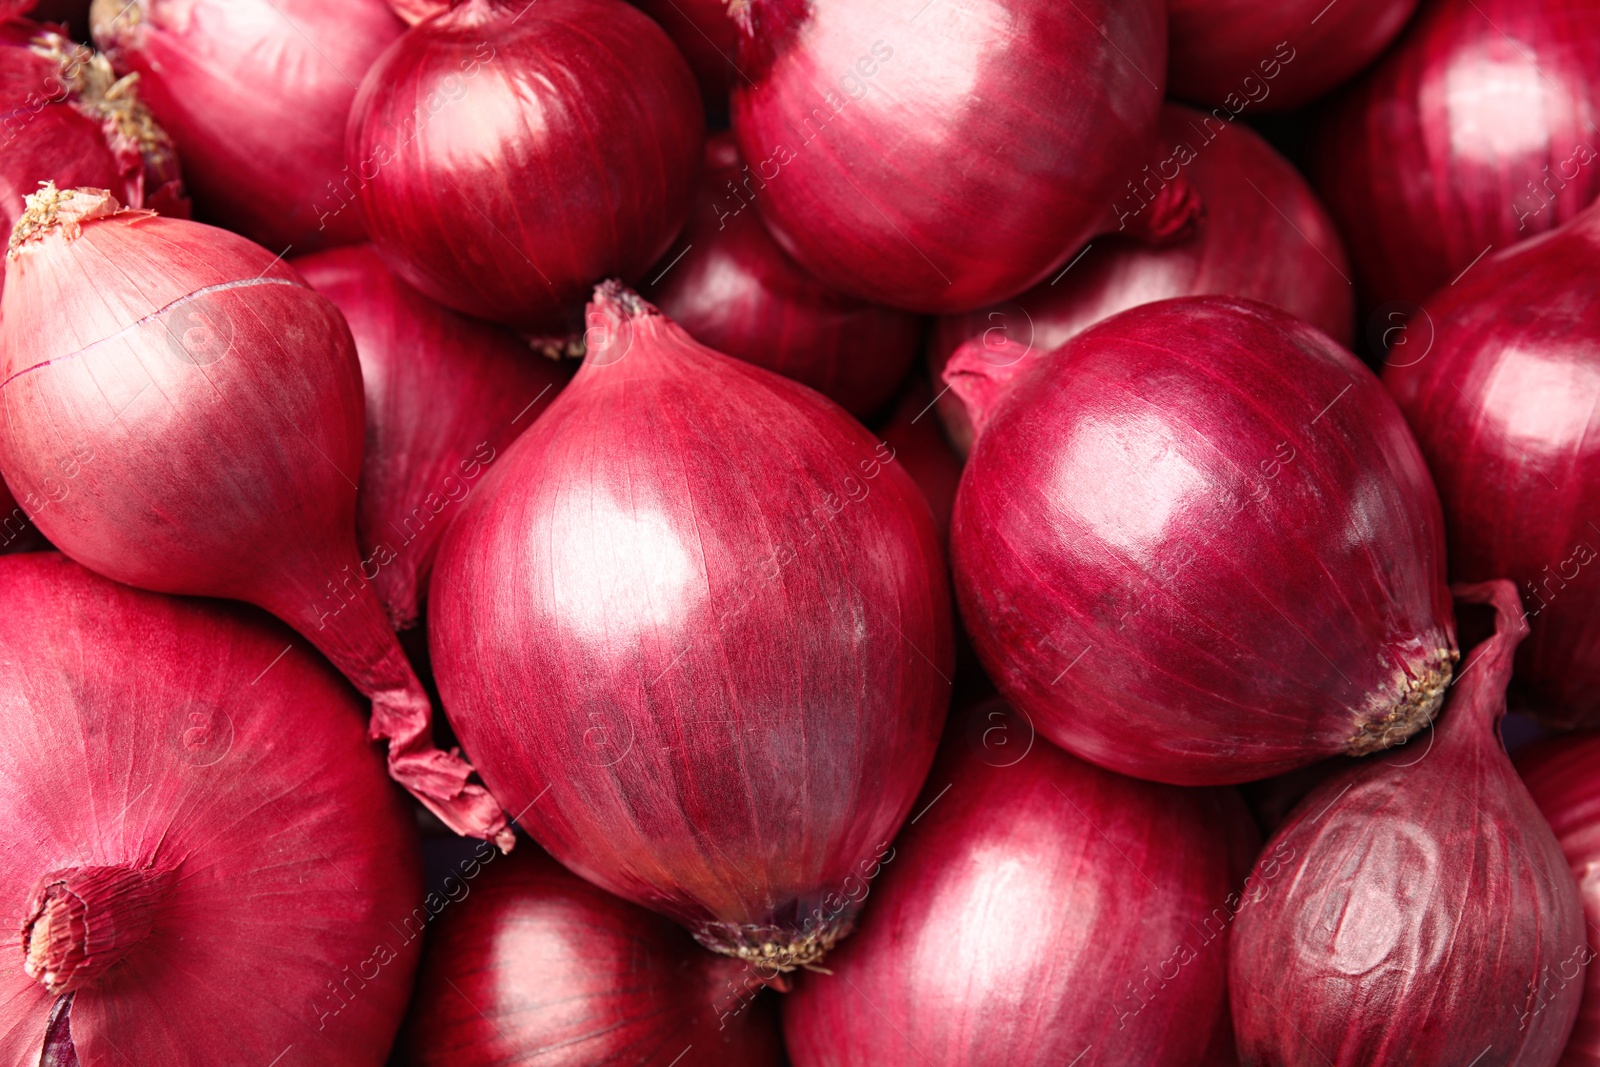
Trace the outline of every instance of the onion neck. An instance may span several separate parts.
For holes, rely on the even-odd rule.
[[[149,936],[175,877],[171,871],[126,866],[74,867],[50,873],[38,882],[30,894],[21,934],[25,972],[54,996],[91,986]]]
[[[1465,665],[1457,676],[1445,726],[1452,730],[1469,729],[1491,737],[1506,711],[1506,690],[1512,676],[1516,650],[1531,630],[1515,586],[1510,580],[1499,579],[1480,583],[1454,583],[1451,588],[1457,603],[1487,605],[1495,612],[1495,629],[1493,634],[1470,651]]]
[[[986,333],[962,343],[948,361],[942,374],[944,382],[964,406],[975,438],[981,433],[1018,376],[1034,363],[1035,349],[1005,337],[991,340]]]
[[[1198,188],[1186,176],[1181,175],[1165,183],[1137,213],[1123,213],[1115,209],[1117,225],[1111,231],[1123,234],[1151,247],[1165,247],[1185,240],[1194,232],[1204,214],[1204,203]]]

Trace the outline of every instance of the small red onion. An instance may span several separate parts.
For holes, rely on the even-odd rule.
[[[888,448],[826,398],[770,372],[711,351],[618,283],[607,282],[590,305],[587,356],[576,376],[541,419],[515,442],[445,536],[433,574],[429,629],[434,671],[453,726],[522,825],[563,864],[602,888],[683,922],[702,944],[776,971],[814,962],[853,926],[854,909],[824,910],[823,901],[903,820],[932,758],[950,689],[952,638],[942,550],[927,506]]]
[[[1570,963],[1581,969],[1588,958],[1582,903],[1559,844],[1511,764],[1497,735],[1516,644],[1527,631],[1513,585],[1498,581],[1455,587],[1460,602],[1492,604],[1497,614],[1496,634],[1471,652],[1437,727],[1401,749],[1351,765],[1309,794],[1262,854],[1281,867],[1260,901],[1240,913],[1231,947],[1230,987],[1234,1028],[1244,1064],[1494,1064],[1553,1067],[1578,1011],[1581,983],[1550,983],[1548,977]],[[1266,882],[1264,862],[1255,875]]]
[[[55,553],[0,558],[0,868],[0,899],[13,923],[0,978],[0,1063],[6,1066],[272,1064],[276,1067],[380,1067],[409,997],[421,941],[397,936],[393,927],[423,901],[415,821],[365,742],[362,704],[339,676],[280,625],[245,607],[158,596],[102,579]]]
[[[1027,720],[996,700],[976,708],[965,728],[955,728],[920,800],[917,821],[838,889],[844,896],[867,898],[867,923],[828,960],[828,974],[806,975],[783,1004],[785,1033],[796,1067],[881,1067],[1136,1064],[1146,1067],[1232,1064],[1227,991],[1227,935],[1260,839],[1234,789],[1188,790],[1130,779],[1094,767],[1035,739]]]
[[[883,439],[894,451],[895,460],[916,481],[931,509],[942,543],[947,543],[951,516],[962,470],[961,460],[955,455],[940,429],[933,409],[933,394],[926,381],[918,375],[881,431]]]
[[[659,277],[666,279],[647,293],[661,310],[706,346],[784,375],[817,389],[860,418],[882,406],[903,380],[920,342],[921,323],[916,316],[845,296],[809,275],[780,250],[745,197],[759,198],[759,181],[740,162],[732,137],[722,133],[708,143],[705,173],[678,253],[669,253]]]
[[[980,658],[1001,692],[1057,744],[1112,770],[1176,784],[1212,784],[1266,777],[1337,753],[1364,754],[1396,744],[1427,724],[1443,698],[1456,654],[1439,505],[1421,456],[1391,398],[1370,371],[1315,329],[1264,305],[1213,296],[1146,304],[1098,324],[1019,376],[992,409],[972,408],[979,433],[956,500],[951,545],[958,597]],[[963,349],[946,370],[947,381],[988,372],[984,356]]]
[[[513,438],[536,419],[570,377],[568,366],[533,354],[515,334],[441,308],[392,275],[369,245],[327,251],[292,261],[307,282],[338,306],[351,330],[362,369],[367,425],[356,525],[364,567],[396,630],[414,626],[439,542],[462,502]]]
[[[426,296],[468,314],[528,330],[540,328],[607,274],[637,278],[668,249],[684,223],[701,162],[704,128],[701,100],[686,63],[659,26],[622,0],[466,0],[411,29],[368,73],[353,109],[347,145],[348,168],[360,177],[359,198],[375,242],[391,269]]]
[[[645,11],[663,27],[687,60],[700,85],[703,96],[708,104],[724,104],[730,88],[740,77],[737,64],[738,46],[737,24],[729,12],[729,0],[633,0],[636,6]]]

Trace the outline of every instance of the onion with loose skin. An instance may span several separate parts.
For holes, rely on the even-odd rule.
[[[1189,233],[1159,248],[1120,236],[1101,237],[1077,254],[1066,271],[1011,301],[936,321],[929,345],[929,366],[936,380],[958,345],[975,338],[982,339],[996,379],[1019,374],[1033,356],[1044,356],[1091,325],[1128,308],[1166,298],[1196,295],[1239,296],[1279,306],[1347,345],[1352,338],[1353,298],[1345,250],[1330,218],[1297,170],[1247,126],[1229,124],[1188,108],[1169,104],[1162,109],[1159,149],[1149,165],[1160,175],[1181,167],[1206,206]],[[973,431],[960,395],[951,390],[940,395],[938,409],[953,443],[964,456],[970,450]]]
[[[535,849],[523,849],[510,859],[498,860],[468,887],[460,907],[445,913],[429,936],[420,985],[400,1041],[407,1067],[457,1067],[464,1064],[536,1063],[550,1067],[627,1064],[685,1067],[776,1067],[783,1062],[773,994],[760,995],[760,983],[746,984],[747,964],[705,952],[677,925],[590,886]]]
[[[860,418],[883,406],[904,378],[920,341],[921,321],[910,313],[871,304],[838,292],[801,269],[774,242],[747,199],[755,179],[742,167],[731,134],[720,134],[708,142],[706,168],[680,252],[669,253],[660,283],[646,292],[660,309],[704,345],[812,386]]]
[[[1600,272],[1600,206],[1594,206],[1549,235],[1485,260],[1454,285],[1438,291],[1408,329],[1408,343],[1392,352],[1383,376],[1415,432],[1438,485],[1446,519],[1452,576],[1469,582],[1503,576],[1516,582],[1533,632],[1520,648],[1512,699],[1551,725],[1600,727],[1600,530],[1600,331],[1600,293],[1592,281]]]
[[[339,307],[351,330],[361,365],[367,425],[356,525],[363,559],[372,560],[377,574],[371,580],[397,630],[415,626],[438,544],[462,502],[514,437],[534,422],[570,377],[568,366],[536,355],[514,334],[441,308],[392,275],[369,245],[320,252],[292,262],[308,283]]]
[[[660,26],[622,0],[466,0],[412,28],[368,73],[351,115],[346,154],[374,241],[391,269],[424,295],[467,314],[530,331],[543,328],[608,274],[636,279],[667,250],[684,224],[701,164],[704,132],[701,98],[685,61]]]
[[[707,947],[750,960],[765,975],[816,962],[854,924],[854,908],[823,903],[898,829],[930,765],[949,694],[953,639],[942,551],[928,507],[890,449],[828,400],[795,382],[709,350],[624,287],[608,281],[589,305],[588,355],[572,382],[534,426],[515,442],[445,536],[430,589],[430,643],[434,671],[452,724],[520,825],[571,870],[613,893],[679,920]]]
[[[1263,778],[1337,753],[1366,754],[1400,742],[1427,724],[1443,698],[1456,654],[1439,505],[1421,455],[1393,401],[1369,370],[1319,332],[1278,310],[1245,301],[1204,296],[1147,304],[1101,322],[1029,369],[984,408],[985,358],[961,351],[945,372],[954,389],[964,389],[979,433],[957,496],[950,543],[958,598],[980,658],[1000,691],[1056,743],[1111,770],[1175,784],[1214,784]]]
[[[94,37],[120,73],[138,72],[140,94],[177,145],[198,214],[207,221],[224,225],[280,253],[361,240],[363,231],[342,149],[346,122],[361,76],[405,28],[382,0],[96,0],[90,12]]]
[[[707,104],[724,104],[730,88],[741,76],[737,66],[738,36],[736,21],[730,16],[728,0],[632,0],[666,30],[693,70]]]
[[[240,599],[261,606],[301,631],[373,702],[372,736],[388,739],[392,774],[453,829],[512,845],[504,813],[481,786],[470,783],[471,765],[432,746],[429,701],[396,641],[355,541],[356,480],[362,467],[364,416],[361,373],[349,331],[337,308],[268,251],[222,229],[121,209],[105,190],[58,191],[49,186],[34,195],[12,235],[0,321],[0,469],[35,524],[63,552],[109,578],[161,592]]]
[[[918,818],[859,880],[869,916],[861,931],[828,959],[828,974],[806,974],[783,1004],[785,1034],[796,1067],[1043,1067],[1138,1064],[1148,1067],[1232,1065],[1226,977],[1228,928],[1251,892],[1243,883],[1261,840],[1232,788],[1190,790],[1134,780],[1105,771],[1033,739],[1030,725],[997,700],[976,708],[965,728],[955,722],[919,805]]]
[[[0,864],[0,899],[15,922],[0,972],[0,1064],[10,1067],[135,1064],[205,1067],[226,1063],[272,1063],[279,1067],[380,1067],[409,997],[421,943],[392,929],[423,901],[419,851],[411,812],[364,741],[362,704],[340,677],[281,626],[251,608],[162,597],[108,581],[52,552],[0,558]]]
[[[1582,983],[1549,981],[1564,968],[1582,968],[1589,957],[1582,902],[1560,846],[1508,759],[1497,732],[1516,644],[1528,632],[1511,582],[1455,586],[1460,601],[1494,606],[1496,634],[1472,650],[1436,729],[1392,753],[1351,764],[1308,796],[1268,844],[1264,856],[1285,855],[1288,868],[1259,903],[1240,913],[1231,947],[1230,986],[1235,1034],[1244,1064],[1325,1064],[1342,1067],[1380,1063],[1442,1065],[1492,1064],[1549,1067],[1557,1063],[1579,1007]]]
[[[1429,0],[1397,44],[1376,67],[1338,100],[1313,143],[1312,174],[1349,244],[1364,302],[1371,308],[1395,302],[1414,304],[1464,272],[1486,254],[1545,232],[1575,216],[1600,193],[1600,8],[1570,0]]]

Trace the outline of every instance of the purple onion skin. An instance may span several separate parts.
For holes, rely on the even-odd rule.
[[[1286,865],[1270,882],[1258,863],[1263,898],[1240,912],[1231,947],[1230,984],[1235,1032],[1243,1065],[1493,1065],[1547,1067],[1557,1063],[1578,1010],[1581,984],[1544,984],[1566,961],[1588,959],[1582,901],[1558,842],[1511,765],[1497,734],[1516,643],[1526,632],[1514,588],[1506,581],[1455,587],[1464,603],[1492,602],[1498,614],[1496,635],[1473,650],[1435,730],[1383,756],[1357,762],[1310,794],[1263,850]]]
[[[1600,208],[1592,207],[1556,231],[1478,264],[1456,284],[1439,290],[1407,328],[1407,344],[1394,348],[1383,376],[1410,423],[1435,476],[1445,513],[1452,577],[1472,582],[1501,576],[1516,581],[1533,632],[1519,649],[1512,701],[1550,725],[1600,727],[1600,542],[1592,522],[1600,513],[1600,295],[1591,281],[1600,271]]]
[[[795,1067],[1092,1067],[1232,1064],[1226,985],[1228,931],[1260,838],[1232,788],[1184,789],[1131,779],[1099,769],[1035,739],[1030,725],[999,701],[989,701],[953,727],[916,809],[921,813],[877,863],[882,878],[864,877],[845,890],[868,895],[863,929],[826,962],[831,975],[807,974],[783,1003],[785,1035]]]
[[[991,679],[1048,739],[1110,770],[1174,784],[1218,784],[1266,777],[1339,752],[1374,752],[1422,728],[1439,703],[1455,652],[1439,504],[1421,456],[1392,400],[1372,373],[1321,333],[1275,309],[1244,301],[1202,296],[1141,306],[1101,323],[1032,367],[1001,396],[964,469],[952,525],[952,559],[963,618]]]

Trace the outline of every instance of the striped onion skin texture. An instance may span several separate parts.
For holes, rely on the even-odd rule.
[[[1311,172],[1349,245],[1363,302],[1370,309],[1394,302],[1419,303],[1485,254],[1547,231],[1573,217],[1600,193],[1600,143],[1593,129],[1600,120],[1600,9],[1585,0],[1428,0],[1400,39],[1375,68],[1339,97],[1313,141]]]
[[[1428,722],[1448,681],[1455,645],[1439,505],[1422,457],[1392,400],[1372,372],[1315,329],[1263,304],[1199,296],[1143,305],[1100,323],[1029,368],[999,397],[964,468],[952,525],[952,559],[962,619],[994,684],[1052,741],[1111,770],[1173,784],[1215,784],[1263,778],[1341,752],[1370,752],[1404,739]],[[945,372],[987,370],[986,361],[959,353]]]
[[[1503,576],[1516,582],[1533,632],[1519,650],[1512,702],[1553,726],[1600,726],[1600,533],[1593,524],[1600,499],[1600,293],[1591,280],[1600,272],[1600,207],[1591,207],[1556,231],[1478,263],[1456,284],[1440,290],[1406,328],[1406,343],[1391,350],[1383,377],[1415,432],[1437,482],[1446,520],[1452,578],[1474,581]]]
[[[545,327],[585,299],[591,286],[612,274],[633,282],[668,249],[687,217],[705,141],[701,100],[692,72],[665,32],[642,12],[620,0],[467,0],[411,28],[368,72],[352,110],[345,151],[372,239],[394,273],[431,299],[467,314],[529,331]]]
[[[1558,979],[1589,958],[1582,900],[1558,841],[1510,762],[1497,732],[1516,644],[1527,633],[1514,588],[1507,581],[1455,586],[1459,601],[1493,606],[1497,631],[1471,653],[1436,728],[1401,748],[1351,765],[1310,793],[1268,843],[1263,856],[1286,856],[1286,866],[1260,903],[1241,912],[1231,947],[1230,988],[1235,1033],[1244,1067],[1409,1065],[1413,1067],[1554,1067],[1579,1009],[1582,983]]]

